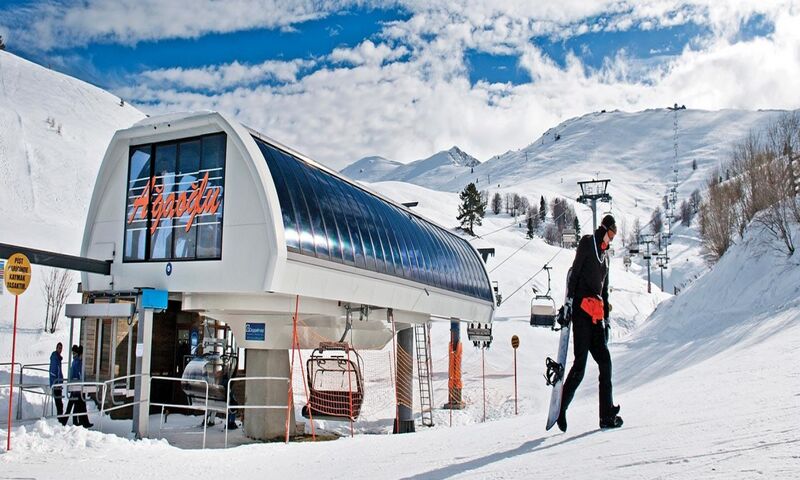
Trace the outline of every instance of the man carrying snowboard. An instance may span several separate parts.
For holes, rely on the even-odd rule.
[[[566,411],[584,375],[589,352],[599,367],[599,428],[616,428],[623,425],[622,418],[617,415],[620,407],[613,404],[612,385],[611,381],[612,367],[610,355],[607,345],[609,331],[608,318],[610,307],[608,302],[609,260],[606,252],[617,231],[614,218],[607,214],[602,220],[601,225],[593,234],[583,236],[579,242],[569,281],[565,309],[571,312],[574,348],[574,361],[563,387],[560,414],[557,420],[557,425],[562,432],[567,430]]]

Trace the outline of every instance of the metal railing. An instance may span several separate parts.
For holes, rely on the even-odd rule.
[[[152,376],[150,380],[157,380],[179,382],[197,383],[205,385],[205,397],[203,406],[173,404],[150,402],[150,406],[161,406],[161,411],[159,429],[159,435],[161,435],[164,418],[164,407],[177,408],[188,410],[195,410],[203,412],[203,435],[202,448],[205,449],[206,445],[207,420],[208,410],[222,412],[222,409],[208,408],[209,385],[206,380],[198,379],[185,379],[174,377]]]
[[[48,385],[36,384],[27,385],[20,383],[14,383],[13,388],[20,391],[16,394],[19,400],[22,396],[22,392],[27,392],[34,393],[45,396],[45,401],[43,404],[42,416],[45,416],[47,405],[47,400],[50,390]],[[16,413],[14,417],[17,421],[22,419],[21,409],[22,405],[18,399]],[[0,390],[12,388],[12,384],[8,383],[6,384],[0,384]],[[7,423],[5,414],[0,415],[0,424],[6,425]]]
[[[100,411],[100,429],[102,432],[105,413],[133,406],[138,404],[145,403],[141,399],[137,401],[125,402],[118,403],[113,399],[114,384],[121,381],[138,378],[143,378],[150,375],[136,374],[132,374],[113,378],[100,383],[104,386],[104,388]],[[106,394],[109,390],[111,393],[111,402],[113,406],[107,409],[105,408]],[[149,415],[149,411],[144,413]],[[149,399],[149,392],[147,398]]]
[[[50,363],[36,363],[34,364],[25,364],[20,367],[19,383],[27,387],[20,387],[20,393],[25,392],[37,393],[34,391],[32,392],[30,389],[39,385],[45,386],[49,386],[50,374],[49,369]],[[29,385],[25,384],[24,377],[26,370],[39,371],[47,374],[46,383],[42,384],[31,384]],[[17,408],[17,420],[22,420],[22,411],[21,407],[23,395],[21,393],[18,397]],[[46,399],[43,411],[43,416],[46,411],[47,401]],[[40,368],[46,366],[49,368]],[[48,392],[42,392],[46,394]]]
[[[152,406],[161,407],[161,417],[159,427],[159,436],[162,432],[165,408],[176,408],[203,412],[203,433],[202,448],[206,448],[207,440],[207,419],[209,412],[225,414],[225,428],[224,447],[228,447],[228,417],[232,409],[273,409],[287,410],[288,404],[274,405],[231,405],[231,390],[234,382],[260,381],[265,382],[286,382],[287,387],[290,381],[289,377],[266,376],[232,378],[228,380],[225,407],[224,409],[209,406],[209,392],[210,386],[206,380],[132,374],[114,378],[101,382],[66,382],[54,383],[51,387],[47,384],[32,384],[14,383],[12,387],[46,396],[42,408],[42,418],[69,418],[71,414],[50,415],[57,393],[60,399],[68,398],[70,394],[78,393],[85,402],[91,393],[95,393],[100,398],[99,421],[99,430],[103,432],[104,418],[110,412],[147,402]],[[114,398],[115,384],[125,381],[126,389],[130,381],[137,378],[143,379],[146,377],[150,380],[197,383],[205,386],[205,397],[202,405],[185,405],[155,402],[149,402],[149,388],[147,394],[147,400],[117,402]],[[50,364],[39,364],[23,365],[14,361],[14,365],[20,366],[20,378],[22,378],[22,368],[36,371],[38,366]],[[21,414],[21,404],[17,403],[17,420]],[[12,384],[0,384],[0,389],[10,388]],[[107,398],[110,398],[111,406],[107,408]],[[143,413],[149,416],[149,411]],[[82,415],[89,416],[88,412]],[[12,365],[8,363],[0,365]]]
[[[14,368],[14,365],[16,365],[20,367],[20,372],[17,374],[21,376],[21,370],[22,364],[18,362],[0,362],[0,367],[6,366],[10,366],[12,367],[11,370],[15,369]]]
[[[73,381],[69,382],[55,383],[50,387],[51,393],[50,398],[55,399],[55,389],[60,387],[60,399],[70,398],[70,394],[78,393],[82,401],[88,400],[88,393],[100,394],[102,390],[102,397],[105,398],[106,388],[104,382],[78,382]],[[59,420],[62,418],[68,419],[73,414],[69,414],[65,412],[61,415],[54,415]],[[102,409],[99,413],[101,422],[102,422]],[[78,415],[84,415],[88,418],[88,412]],[[68,394],[65,398],[65,392]]]
[[[231,409],[230,402],[231,386],[233,382],[246,382],[251,380],[272,381],[285,381],[287,384],[287,388],[290,380],[288,377],[260,376],[255,377],[240,377],[232,378],[228,380],[226,399],[225,418],[225,448],[227,448],[228,440],[228,414]],[[281,409],[286,410],[289,406],[285,404],[283,405],[237,405],[233,408],[240,409]]]

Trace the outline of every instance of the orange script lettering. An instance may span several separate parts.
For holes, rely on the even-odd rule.
[[[152,191],[153,197],[150,208],[152,221],[150,229],[151,234],[155,233],[161,220],[166,219],[180,218],[186,214],[190,216],[185,228],[186,233],[190,230],[197,215],[214,214],[219,210],[221,187],[208,187],[209,172],[206,172],[204,177],[200,181],[191,183],[191,191],[183,191],[176,195],[174,192],[164,195],[164,184],[157,185],[155,176],[148,182],[142,192],[133,202],[128,224],[134,222],[138,211],[140,220],[145,220],[147,216],[147,207]]]

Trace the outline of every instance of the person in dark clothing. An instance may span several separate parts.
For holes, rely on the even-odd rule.
[[[608,302],[609,260],[606,252],[616,233],[617,228],[613,216],[607,214],[602,220],[600,227],[591,235],[585,235],[579,242],[568,285],[566,308],[571,311],[574,348],[574,361],[563,387],[561,410],[557,423],[561,431],[567,431],[566,411],[584,375],[588,355],[591,354],[599,369],[599,423],[601,428],[616,428],[622,425],[622,418],[618,416],[619,406],[614,406],[611,380],[612,370],[611,358],[607,345],[609,332],[608,315],[611,307]]]
[[[75,391],[70,391],[65,420],[72,412],[73,418],[73,425],[89,428],[93,426],[88,419],[86,403],[83,398],[82,389],[78,389]],[[72,348],[73,359],[71,367],[70,381],[82,381],[82,360],[83,346],[73,345]]]
[[[61,385],[64,381],[63,372],[61,365],[63,356],[61,354],[63,347],[62,343],[58,341],[55,351],[51,353],[49,369],[49,384],[51,388],[58,418],[58,420],[62,425],[66,425],[67,421],[66,417],[63,417],[63,398]]]

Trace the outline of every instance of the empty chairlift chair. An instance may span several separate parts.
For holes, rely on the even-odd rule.
[[[204,383],[190,380],[202,380],[208,383],[208,404],[209,410],[220,412],[225,409],[228,399],[228,381],[235,373],[238,363],[238,356],[230,354],[209,353],[193,357],[188,363],[183,371],[181,386],[191,405],[204,405],[206,397],[206,387]],[[236,400],[231,393],[231,404],[236,405]],[[209,423],[212,423],[213,415],[209,413]]]
[[[548,291],[543,295],[536,294],[531,301],[531,311],[530,326],[553,328],[557,317],[557,311],[554,300],[550,294],[551,290],[550,285],[551,280],[549,271],[553,268],[546,265],[542,268],[547,272],[548,278]]]
[[[302,410],[302,415],[307,418],[347,421],[353,420],[359,416],[364,397],[362,373],[362,361],[360,355],[345,342],[322,342],[318,348],[313,351],[307,362],[307,378],[309,389],[309,402]]]

